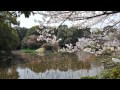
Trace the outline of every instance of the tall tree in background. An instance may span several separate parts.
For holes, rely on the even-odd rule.
[[[27,28],[23,27],[15,27],[13,28],[17,31],[20,41],[21,42],[26,35],[26,34],[28,30]]]
[[[14,16],[12,11],[0,11],[0,51],[7,51],[5,52],[10,53],[12,49],[13,50],[14,50],[18,44],[19,42],[19,38],[16,30],[13,30],[15,29],[11,26],[14,25],[18,25],[21,24],[17,21],[17,17],[15,15]],[[25,14],[27,18],[30,14],[31,13],[21,12],[23,11],[17,13]],[[16,13],[18,12],[13,12]]]

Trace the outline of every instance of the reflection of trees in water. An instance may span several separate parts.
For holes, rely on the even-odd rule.
[[[0,68],[6,68],[11,66],[11,59],[6,59],[8,60],[1,60],[0,63]]]
[[[94,76],[100,73],[101,71],[100,67],[96,68],[92,68],[89,70],[85,69],[75,70],[75,71],[70,69],[66,71],[55,70],[53,69],[44,71],[46,72],[41,72],[37,73],[33,71],[28,68],[23,68],[25,69],[18,68],[17,70],[19,73],[19,77],[20,75],[19,79],[80,79],[81,76]]]
[[[40,63],[36,61],[37,62],[30,62],[24,65],[27,65],[25,66],[31,69],[33,71],[37,73],[41,72],[45,72],[47,70],[54,69],[55,70],[59,69],[61,71],[67,71],[69,69],[75,70],[84,69],[90,69],[91,67],[90,62],[86,62],[78,61],[78,57],[73,54],[69,55],[71,54],[63,54],[56,56],[55,55],[51,57],[47,58],[49,57],[44,57],[44,59],[46,59],[41,62]],[[55,59],[59,58],[59,60],[57,60]]]
[[[27,67],[31,69],[31,70],[37,73],[41,72],[45,72],[47,70],[51,70],[51,69],[63,71],[68,71],[70,69],[74,71],[77,70],[81,69],[85,69],[89,70],[91,67],[91,63],[89,62],[78,61],[78,56],[75,54],[61,53],[63,54],[59,53],[56,53],[58,54],[53,54],[47,55],[43,57],[40,58],[39,56],[39,58],[35,56],[31,56],[35,58],[31,58],[33,59],[31,60],[27,63],[25,63],[22,61],[28,61],[25,59],[30,58],[32,57],[29,55],[30,56],[24,59],[22,59],[24,58],[18,55],[14,55],[10,58],[8,58],[5,60],[0,60],[0,78],[3,79],[12,79],[17,78],[19,77],[17,71],[16,73],[16,69],[15,66],[22,62],[23,64],[20,66],[24,68],[25,67]],[[10,68],[12,69],[7,69]]]
[[[24,59],[23,61],[23,58],[18,55],[13,54],[11,53],[12,54],[7,55],[9,54],[0,54],[1,58],[0,56],[0,79],[17,79],[19,77],[17,71],[16,73],[16,69],[15,66],[21,63],[23,63]]]
[[[20,55],[17,55],[17,54],[12,54],[12,53],[9,55],[4,54],[2,57],[0,57],[0,68],[9,68],[10,67],[18,64],[25,63],[24,59]],[[1,56],[1,55],[0,56]]]
[[[82,51],[76,52],[77,57],[78,55],[78,60],[81,61],[96,61],[97,59],[97,57],[95,55],[88,52],[85,52],[81,50]]]
[[[0,79],[18,79],[19,78],[18,73],[19,72],[17,72],[15,67],[13,68],[14,67],[10,68],[3,68],[5,69],[1,68],[0,71]]]

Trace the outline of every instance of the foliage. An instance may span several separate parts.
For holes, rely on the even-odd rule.
[[[34,26],[29,29],[28,30],[26,34],[26,37],[33,35],[39,35],[39,33],[35,30],[40,28],[38,27],[40,26]]]
[[[115,67],[106,71],[105,71],[101,74],[101,78],[104,79],[120,79],[120,66],[116,66],[118,67]]]
[[[25,37],[28,30],[27,28],[23,27],[24,28],[20,27],[14,27],[18,34],[20,41],[22,41],[24,37]]]
[[[120,79],[120,66],[116,66],[116,67],[111,68],[113,69],[108,69],[104,71],[99,75],[93,76],[89,76],[81,77],[81,79]]]
[[[88,38],[78,38],[78,42],[76,42],[76,45],[77,47],[82,49],[88,46],[94,45],[95,43],[92,39]]]
[[[81,29],[79,29],[75,27],[71,27],[69,28],[66,26],[60,26],[58,29],[58,31],[57,38],[61,38],[62,39],[59,43],[61,47],[65,45],[66,44],[72,43],[74,46],[75,44],[78,40],[78,38],[85,37],[90,37],[88,36],[92,33],[90,33],[90,29],[88,28],[83,29],[85,28]]]
[[[10,13],[12,12],[6,11],[0,11],[0,24],[3,25],[8,25],[10,28],[12,23],[14,25],[19,25],[19,22],[17,22],[16,17],[15,17]]]
[[[98,79],[98,76],[82,76],[81,79]]]
[[[4,51],[9,52],[12,50],[16,49],[16,45],[17,46],[19,42],[19,38],[17,32],[17,31],[12,28],[12,25],[19,25],[19,22],[15,19],[18,19],[13,15],[12,14],[10,11],[0,11],[0,50]]]
[[[32,14],[30,13],[34,14],[33,11],[12,11],[11,14],[16,17],[18,17],[22,14],[24,14],[26,18],[30,18],[28,17]]]
[[[94,34],[99,35],[101,34],[102,36],[103,32],[103,31],[99,29],[97,29],[94,33]]]
[[[106,46],[110,46],[108,47],[112,46],[116,47],[120,46],[120,41],[116,38],[113,39],[115,40],[105,42],[104,45]]]
[[[68,26],[66,25],[60,25],[58,28],[58,30],[67,30],[68,28]]]
[[[32,12],[34,15],[33,11],[19,11],[18,13],[24,14],[26,18],[27,17],[28,18],[31,14]]]
[[[62,39],[59,43],[60,46],[63,46],[65,43],[64,42],[67,37],[67,34],[66,29],[62,28],[62,26],[59,26],[58,29],[57,38],[61,38]]]
[[[117,29],[109,25],[103,28],[103,34],[104,32],[106,36],[107,35],[111,33],[115,33],[117,30]]]
[[[40,48],[40,46],[45,42],[37,42],[37,36],[36,35],[32,35],[30,36],[29,36],[23,39],[22,43],[22,47],[23,49],[26,48],[32,49],[36,49]]]
[[[104,55],[108,56],[111,56],[114,51],[109,50],[111,49],[105,49],[107,50],[103,51],[102,55],[106,56]]]
[[[26,36],[22,42],[23,48],[37,49],[41,47],[40,46],[46,49],[47,50],[52,50],[53,46],[54,45],[54,47],[55,51],[56,49],[56,45],[55,45],[53,44],[59,43],[57,42],[59,41],[55,35],[57,35],[58,30],[55,28],[48,27],[44,29],[39,27],[40,26],[33,26],[33,27],[29,29],[26,35]],[[47,44],[49,45],[46,45]]]
[[[16,30],[12,29],[13,28],[6,26],[8,25],[0,25],[0,50],[10,51],[11,50],[15,49],[19,42],[19,38],[17,33]]]
[[[36,51],[34,50],[32,50],[28,48],[27,49],[23,49],[21,50],[25,53],[36,54]]]

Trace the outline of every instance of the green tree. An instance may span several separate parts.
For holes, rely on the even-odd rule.
[[[6,25],[2,25],[4,26],[0,25],[0,52],[1,50],[9,52],[10,51],[16,48],[16,47],[19,42],[19,38],[17,33],[16,30],[15,30],[11,28]]]
[[[14,49],[15,49],[19,41],[19,38],[17,33],[16,30],[15,31],[12,27],[12,25],[19,25],[19,22],[18,22],[16,17],[12,15],[13,14],[9,11],[0,11],[0,51],[4,51],[9,52]]]
[[[91,33],[90,30],[90,28],[87,28],[79,29],[76,27],[71,27],[69,28],[65,25],[61,26],[63,25],[59,26],[57,30],[58,30],[57,37],[62,39],[59,43],[61,47],[64,47],[65,44],[69,44],[70,43],[74,45],[75,45],[75,44],[78,40],[78,38],[85,37],[89,37]]]
[[[26,34],[26,37],[33,35],[41,35],[35,30],[40,28],[39,27],[38,25],[36,26],[34,26],[29,29],[28,30]]]
[[[28,30],[27,28],[23,27],[14,27],[18,34],[20,41],[21,42],[26,35],[26,34]]]
[[[66,37],[67,39],[67,29],[69,28],[64,28],[64,26],[62,27],[63,26],[59,26],[57,30],[58,30],[57,37],[57,38],[61,38],[61,42],[60,40],[59,44],[62,48],[63,47],[65,43],[64,44]]]

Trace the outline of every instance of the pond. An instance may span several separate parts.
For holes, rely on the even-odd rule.
[[[79,60],[79,59],[78,55],[72,54],[59,54],[54,55],[48,55],[39,57],[40,60],[36,60],[36,58],[33,60],[25,63],[13,65],[9,65],[9,67],[1,67],[0,70],[0,79],[80,79],[80,77],[85,76],[93,76],[99,74],[103,69],[104,71],[104,65],[102,65],[99,61],[95,60],[93,60],[94,59],[93,56],[88,58],[92,59],[92,60],[89,60],[85,61]]]

